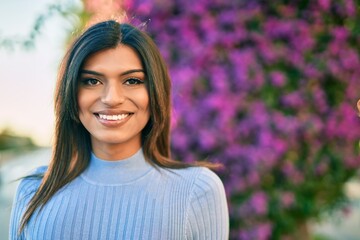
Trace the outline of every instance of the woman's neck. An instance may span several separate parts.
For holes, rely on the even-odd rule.
[[[95,156],[99,158],[104,160],[111,161],[126,159],[132,156],[136,153],[138,152],[141,147],[141,145],[124,146],[120,146],[117,144],[92,144],[92,151]]]
[[[154,168],[148,163],[146,162],[141,148],[135,154],[125,159],[119,159],[111,161],[99,158],[92,153],[89,165],[86,170],[82,173],[82,177],[87,181],[94,184],[99,185],[116,185],[127,184],[139,180]]]

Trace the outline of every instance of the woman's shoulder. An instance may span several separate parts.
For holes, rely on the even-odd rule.
[[[19,184],[18,189],[17,191],[19,195],[29,194],[36,191],[40,185],[40,184],[45,173],[48,167],[46,166],[43,166],[39,167],[30,172],[29,174],[22,178]]]
[[[204,194],[207,192],[224,192],[224,187],[222,182],[218,175],[207,167],[190,167],[188,168],[172,170],[170,171],[174,173],[175,177],[176,175],[181,181],[185,181],[187,182],[193,186],[193,191],[197,192],[199,194]]]
[[[32,175],[40,174],[44,174],[48,168],[48,166],[41,166],[36,168],[31,172],[30,172],[29,176]]]
[[[194,183],[194,189],[199,193],[205,194],[210,192],[217,193],[224,193],[224,186],[221,179],[220,178],[217,174],[208,168],[204,167],[199,167],[199,172],[197,176],[196,180]]]

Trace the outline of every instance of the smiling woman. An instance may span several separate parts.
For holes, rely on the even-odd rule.
[[[125,45],[120,45],[113,49],[103,50],[89,57],[85,62],[81,73],[78,97],[79,111],[79,117],[81,122],[91,135],[92,149],[95,155],[103,159],[120,159],[128,157],[141,148],[141,132],[149,120],[150,116],[149,103],[149,98],[145,83],[145,76],[141,61],[137,54],[132,48]],[[109,148],[121,150],[121,152],[111,150]]]
[[[216,174],[211,171],[217,165],[201,162],[190,164],[171,159],[169,139],[170,127],[170,80],[166,66],[155,44],[145,32],[128,24],[123,24],[113,21],[106,21],[95,25],[84,32],[71,46],[61,66],[55,97],[56,122],[53,155],[49,167],[40,168],[32,175],[22,180],[17,192],[12,211],[10,231],[10,239],[215,239],[227,239],[229,231],[228,209],[223,184]]]

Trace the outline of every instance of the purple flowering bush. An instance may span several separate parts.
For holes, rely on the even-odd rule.
[[[343,192],[343,184],[355,174],[360,164],[358,141],[360,137],[360,124],[355,107],[360,94],[360,16],[356,1],[350,0],[282,1],[238,0],[127,0],[124,5],[130,16],[147,23],[147,30],[154,38],[169,66],[173,85],[173,104],[174,108],[172,142],[174,158],[185,161],[204,160],[223,163],[224,167],[219,173],[223,180],[228,195],[232,239],[277,239],[288,236],[307,220],[318,217],[320,213],[338,206],[346,199]]]

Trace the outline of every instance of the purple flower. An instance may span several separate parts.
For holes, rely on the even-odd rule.
[[[320,6],[321,10],[326,11],[328,11],[331,5],[331,0],[318,0],[319,8]]]
[[[271,223],[266,222],[261,224],[260,223],[257,227],[257,231],[256,229],[257,234],[255,235],[257,235],[256,239],[261,240],[268,240],[271,236],[272,232],[272,228]]]
[[[348,16],[352,16],[352,17],[356,15],[357,7],[353,0],[347,0],[349,1],[345,1],[345,8],[348,15]]]
[[[291,192],[283,192],[281,195],[281,201],[282,205],[284,208],[288,208],[288,207],[292,206],[295,201],[295,198],[293,193]]]
[[[349,33],[347,29],[343,27],[334,27],[331,31],[332,36],[334,37],[336,41],[340,41],[338,42],[344,41],[349,37]]]
[[[271,82],[272,82],[274,86],[279,87],[283,87],[285,85],[286,81],[286,77],[282,72],[278,71],[274,71],[270,74]]]
[[[268,201],[267,195],[263,192],[255,192],[252,196],[250,202],[251,200],[251,204],[252,208],[256,214],[261,215],[267,214],[266,213],[268,209],[268,204],[267,199]]]
[[[304,101],[303,96],[300,92],[290,92],[292,93],[285,94],[282,98],[282,103],[286,106],[293,108],[299,108],[303,106],[304,105]]]

